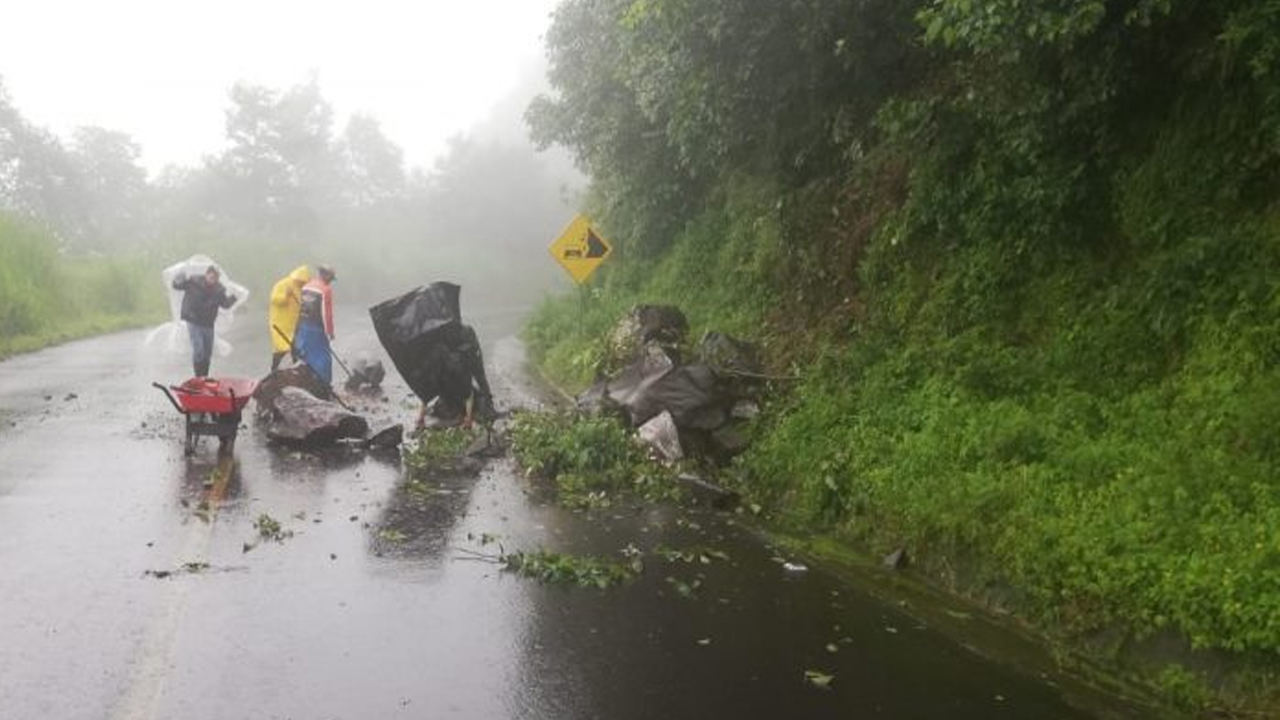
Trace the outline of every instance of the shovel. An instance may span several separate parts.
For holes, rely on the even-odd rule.
[[[316,370],[303,360],[302,364],[307,367],[317,379],[329,388],[335,402],[348,411],[353,413],[356,411],[346,404],[338,395],[332,384],[324,381],[316,371]],[[273,324],[272,328],[280,337],[288,342],[290,346],[290,353],[293,357],[295,349],[293,339],[289,336],[278,326]],[[350,372],[342,362],[330,348],[329,350],[331,355],[350,376]]]

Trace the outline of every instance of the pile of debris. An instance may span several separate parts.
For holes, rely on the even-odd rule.
[[[689,456],[703,456],[723,463],[747,449],[744,424],[759,414],[758,398],[762,389],[762,369],[756,346],[721,333],[706,333],[693,350],[691,362],[684,362],[683,351],[688,324],[681,310],[670,306],[643,305],[633,308],[610,333],[604,367],[615,371],[577,398],[578,409],[589,413],[617,415],[637,430],[638,435],[663,460],[676,461]]]
[[[289,445],[312,447],[330,445],[353,440],[357,446],[368,448],[390,448],[399,446],[403,437],[403,426],[394,425],[371,435],[368,421],[341,402],[330,387],[304,364],[272,372],[259,383],[254,397],[260,418],[266,421],[266,432],[271,441]]]

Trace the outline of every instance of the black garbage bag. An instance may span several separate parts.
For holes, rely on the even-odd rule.
[[[438,282],[415,289],[404,295],[380,303],[369,310],[376,333],[396,368],[412,391],[425,403],[438,396],[449,379],[444,376],[445,355],[461,341],[460,285]]]
[[[492,396],[484,369],[481,345],[475,331],[461,322],[460,287],[450,283],[436,282],[379,304],[370,309],[375,331],[397,370],[414,393],[425,403],[434,402],[446,411],[460,413],[468,399],[475,398],[482,418],[492,414]]]

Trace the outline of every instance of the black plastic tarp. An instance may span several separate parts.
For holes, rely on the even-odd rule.
[[[460,287],[451,283],[436,282],[370,308],[370,314],[378,337],[398,371],[415,394],[426,403],[439,397],[455,407],[472,395],[474,379],[481,394],[487,397],[489,393],[479,342],[473,330],[461,322]]]

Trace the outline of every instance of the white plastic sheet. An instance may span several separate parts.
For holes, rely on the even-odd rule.
[[[220,279],[228,294],[235,296],[235,302],[230,308],[220,309],[215,327],[215,352],[222,358],[232,353],[233,347],[222,335],[233,326],[236,311],[247,301],[249,294],[247,288],[233,281],[221,266],[206,255],[195,255],[162,271],[161,277],[168,299],[171,312],[171,320],[155,328],[146,336],[144,343],[150,347],[156,347],[172,354],[190,354],[191,350],[188,333],[180,317],[183,292],[172,288],[173,280],[180,274],[190,277],[202,276],[210,265],[217,267],[221,275]]]

